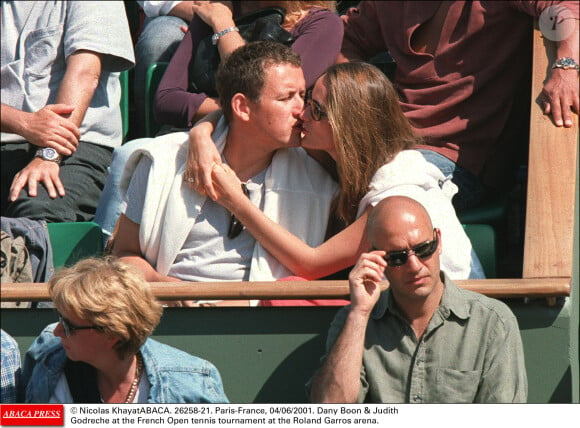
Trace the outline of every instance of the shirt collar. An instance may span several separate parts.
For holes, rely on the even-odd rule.
[[[457,318],[464,319],[469,318],[469,306],[462,292],[442,270],[441,274],[444,285],[444,289],[442,299],[438,309],[446,320],[452,312]],[[387,311],[393,314],[401,315],[394,301],[390,288],[382,292],[372,312],[371,317],[376,320],[383,318]]]

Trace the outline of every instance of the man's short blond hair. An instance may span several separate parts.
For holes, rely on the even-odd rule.
[[[48,285],[51,298],[57,309],[68,312],[101,328],[103,332],[119,338],[116,350],[121,359],[136,353],[159,323],[163,308],[153,295],[150,287],[138,270],[123,263],[111,256],[101,258],[91,258],[83,260],[71,267],[60,270],[51,278]]]

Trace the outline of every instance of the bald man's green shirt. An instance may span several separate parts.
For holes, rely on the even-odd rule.
[[[363,359],[360,376],[361,386],[357,402],[387,403],[525,403],[527,398],[527,381],[522,343],[516,318],[504,303],[473,292],[461,289],[442,273],[445,288],[441,302],[431,319],[421,340],[417,340],[412,328],[398,309],[390,289],[383,292],[373,310],[366,331]],[[327,354],[342,330],[349,307],[345,307],[338,313],[331,325],[327,341]]]

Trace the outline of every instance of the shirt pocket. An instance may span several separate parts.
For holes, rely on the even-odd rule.
[[[477,393],[480,377],[479,371],[465,371],[448,368],[438,368],[436,371],[436,384],[433,392],[434,394],[432,398],[435,402],[446,403],[472,403]]]
[[[49,27],[33,31],[28,34],[25,41],[25,74],[30,77],[41,78],[51,74],[53,66],[56,62],[60,55],[64,56],[64,50],[62,46],[62,40],[64,32],[63,24],[55,26]]]

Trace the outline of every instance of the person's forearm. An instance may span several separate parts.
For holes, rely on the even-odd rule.
[[[123,213],[119,217],[118,222],[113,233],[112,244],[112,255],[127,263],[136,267],[144,274],[146,280],[150,282],[159,282],[178,281],[178,279],[165,276],[158,273],[155,269],[143,256],[140,249],[139,238],[140,225],[132,220]]]
[[[168,13],[168,15],[178,17],[188,23],[193,19],[194,14],[192,6],[193,6],[193,2],[188,0],[187,1],[183,1],[178,4],[171,9]]]
[[[188,73],[183,70],[188,70],[189,63],[192,59],[193,44],[192,33],[188,31],[171,60],[160,82],[155,95],[154,104],[153,108],[155,119],[159,124],[170,125],[183,128],[192,126],[201,116],[198,112],[201,106],[209,98],[203,93],[193,93],[188,91]],[[211,101],[207,101],[206,106],[207,107]]]
[[[226,34],[219,39],[217,44],[220,55],[221,61],[225,61],[226,58],[235,50],[241,46],[245,45],[245,41],[237,31],[231,31]],[[219,30],[215,32],[222,31]]]
[[[579,31],[580,23],[576,19],[575,26],[575,30],[569,37],[564,40],[560,41],[556,43],[556,59],[566,57],[570,57],[574,59],[576,63],[580,63],[580,41],[579,39],[580,35]]]
[[[351,309],[347,317],[342,331],[338,337],[322,366],[314,377],[310,395],[311,401],[317,403],[356,403],[361,386],[360,379],[366,327],[368,322],[368,314],[362,314]]]
[[[219,33],[225,30],[230,29],[235,27],[235,22],[232,13],[232,6],[231,2],[220,2],[222,5],[215,4],[205,11],[201,10],[199,12],[203,20],[210,26],[215,34]],[[243,39],[238,31],[230,31],[218,38],[217,45],[221,60],[223,61],[236,49],[245,44],[245,40]]]
[[[202,120],[208,115],[212,113],[217,112],[220,108],[219,102],[213,98],[209,97],[204,100],[195,113],[190,121],[191,123],[195,123]],[[213,131],[213,128],[210,135]],[[217,117],[219,118],[219,114]]]
[[[128,264],[133,266],[140,270],[144,275],[145,280],[149,282],[176,282],[181,280],[176,278],[163,275],[157,272],[145,259],[138,255],[126,252],[120,252],[122,253],[115,254],[119,259],[121,261]]]
[[[194,125],[190,132],[194,133],[199,132],[199,137],[200,137],[198,141],[202,142],[211,140],[211,137],[216,127],[218,122],[222,115],[222,112],[220,108],[216,110],[212,111],[194,123]]]
[[[296,275],[309,279],[316,279],[333,273],[353,265],[362,251],[366,249],[364,235],[365,215],[329,240],[314,248],[303,241],[269,218],[248,200],[244,200],[232,207],[233,212],[260,244],[278,260]]]
[[[59,88],[56,99],[56,103],[68,104],[76,107],[70,115],[69,119],[78,126],[80,126],[98,85],[101,73],[101,60],[100,55],[90,51],[81,50],[76,52],[68,57],[67,62],[67,69]]]
[[[2,103],[0,113],[0,128],[1,132],[13,133],[22,136],[23,132],[26,127],[26,120],[24,120],[24,116],[30,113],[24,112],[8,105]]]

